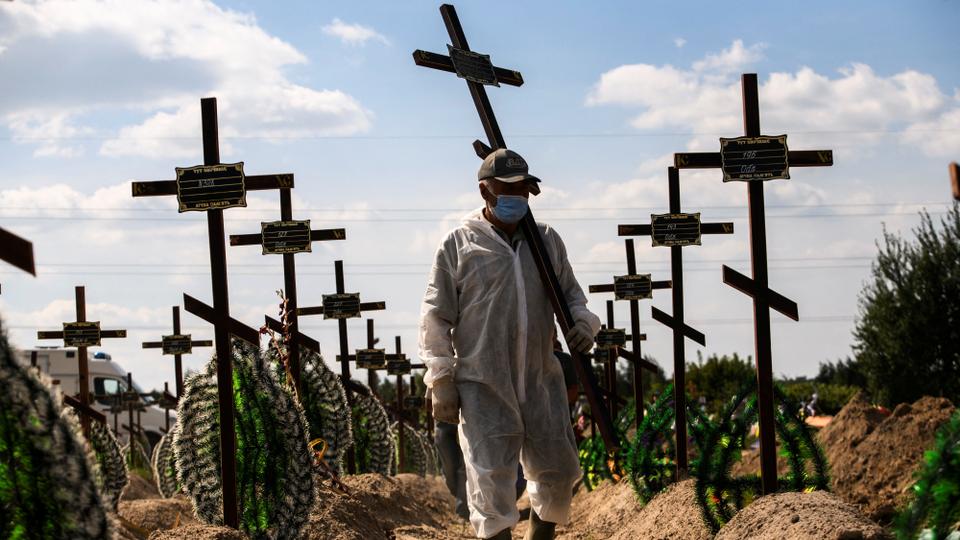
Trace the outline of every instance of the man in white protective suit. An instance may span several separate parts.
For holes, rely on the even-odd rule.
[[[526,540],[553,539],[555,524],[567,522],[574,485],[581,475],[576,446],[570,420],[563,371],[553,349],[554,314],[530,250],[517,225],[528,211],[527,198],[539,193],[538,179],[530,175],[525,160],[512,150],[500,149],[489,154],[478,171],[479,191],[486,205],[464,217],[460,225],[446,235],[437,252],[422,306],[419,341],[420,355],[428,368],[424,380],[431,390],[434,416],[439,420],[459,425],[459,439],[465,462],[470,520],[479,538],[510,539],[512,527],[519,521],[515,489],[518,459],[523,467],[532,508]],[[566,337],[571,348],[588,352],[600,327],[600,319],[586,308],[586,299],[573,274],[563,242],[555,230],[545,224],[538,224],[552,263],[569,304],[575,323]]]

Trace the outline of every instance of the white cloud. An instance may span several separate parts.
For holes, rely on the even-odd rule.
[[[325,34],[336,37],[345,44],[353,46],[360,45],[364,45],[369,41],[377,41],[389,46],[389,40],[384,36],[372,28],[358,24],[354,24],[346,23],[338,18],[334,18],[330,24],[324,26],[322,30]]]
[[[868,64],[854,63],[839,70],[836,76],[821,74],[806,66],[794,72],[774,72],[761,82],[760,93],[762,124],[765,133],[791,133],[791,143],[795,148],[817,143],[807,140],[813,132],[844,132],[844,137],[834,148],[857,146],[861,155],[866,145],[879,143],[890,131],[903,130],[901,141],[921,146],[930,155],[945,156],[960,153],[960,139],[955,128],[960,124],[960,96],[944,94],[933,76],[913,70],[907,70],[888,76],[877,74]],[[716,136],[738,134],[742,129],[740,83],[736,74],[762,58],[763,44],[746,46],[739,39],[721,52],[707,55],[687,68],[670,65],[633,64],[620,66],[603,73],[586,97],[587,106],[611,105],[640,109],[630,120],[630,125],[641,130],[687,130],[700,135],[689,140],[688,149],[713,148],[716,144]]]
[[[673,39],[674,45],[678,48],[683,48],[687,42],[687,40],[681,37],[680,37]]]
[[[91,134],[91,128],[80,124],[86,115],[100,119],[132,116],[143,118],[118,128],[102,129],[96,136],[109,138],[100,146],[100,153],[107,156],[132,155],[170,158],[196,154],[199,131],[198,98],[217,96],[222,136],[262,136],[275,141],[290,137],[355,134],[369,129],[373,115],[354,98],[338,90],[310,88],[290,81],[284,71],[290,66],[307,63],[307,59],[298,49],[263,30],[252,15],[221,8],[209,0],[174,0],[161,2],[149,0],[41,0],[11,4],[0,13],[0,80],[4,80],[5,98],[0,105],[0,121],[4,121],[19,141],[39,139],[38,155],[78,155],[77,144],[63,143],[62,139]],[[70,81],[71,92],[62,92],[63,81]]]

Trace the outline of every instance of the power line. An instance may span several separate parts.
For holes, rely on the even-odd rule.
[[[66,216],[4,216],[4,219],[30,221],[93,221],[116,222],[178,222],[184,224],[202,224],[206,221],[198,218],[152,217],[98,217]],[[816,219],[829,220],[872,217],[903,216],[917,216],[916,212],[882,212],[880,213],[807,214],[787,215],[767,214],[766,219]],[[338,217],[312,220],[321,223],[341,223],[345,222],[366,223],[439,223],[443,221],[439,219],[383,218],[347,218]],[[627,218],[620,216],[605,217],[557,217],[549,218],[553,222],[609,222],[622,221]],[[711,216],[711,219],[740,221],[748,219],[748,216]],[[223,218],[227,222],[260,222],[260,219],[248,218],[244,219],[230,218]],[[929,211],[928,214],[933,216],[946,215],[948,211]]]
[[[386,134],[378,135],[221,135],[220,140],[356,140],[360,141],[405,140],[476,139],[476,134]],[[676,137],[721,137],[729,134],[714,132],[662,132],[569,133],[542,133],[508,134],[513,139],[598,139]],[[151,141],[160,140],[183,141],[193,141],[201,139],[196,136],[119,137],[106,135],[89,135],[77,137],[34,136],[3,136],[0,140],[16,142],[47,141]],[[898,128],[867,130],[815,130],[801,131],[791,130],[791,135],[845,135],[868,134],[875,135],[913,133],[956,133],[960,130],[948,128],[913,129],[905,128]]]

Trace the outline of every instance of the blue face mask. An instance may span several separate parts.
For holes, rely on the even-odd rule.
[[[502,222],[510,225],[518,223],[528,212],[528,202],[527,197],[510,195],[497,195],[497,204],[491,210],[496,218]]]

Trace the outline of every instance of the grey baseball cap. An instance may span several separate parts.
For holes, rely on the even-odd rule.
[[[530,182],[531,192],[536,195],[540,192],[538,184],[541,179],[529,174],[527,162],[517,153],[508,149],[501,148],[490,153],[483,161],[478,171],[478,180],[493,179],[508,183],[513,183],[526,181]]]

